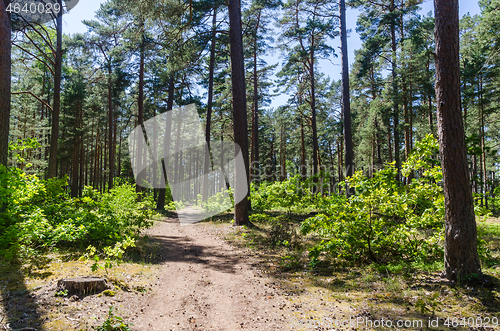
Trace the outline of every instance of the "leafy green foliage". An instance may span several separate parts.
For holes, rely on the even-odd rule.
[[[200,194],[198,195],[197,204],[201,206],[205,212],[218,212],[222,210],[227,210],[231,209],[234,204],[233,193],[232,187],[231,189],[224,191],[218,192],[214,195],[209,197],[206,202],[202,202],[202,195]],[[227,200],[228,195],[230,198],[230,200]]]
[[[68,295],[68,290],[61,290],[63,291],[56,292],[55,295],[57,297],[67,297]]]
[[[433,294],[418,298],[417,302],[415,303],[415,307],[419,310],[421,314],[430,313],[434,316],[437,309],[441,308],[443,305],[438,299],[440,295],[438,291]]]
[[[366,177],[360,172],[355,173],[348,181],[350,186],[355,188],[356,194],[349,198],[338,196],[331,197],[331,203],[319,214],[304,221],[300,229],[303,234],[316,233],[323,239],[309,252],[314,261],[324,252],[341,262],[360,263],[369,261],[381,263],[404,260],[409,262],[414,261],[434,261],[443,257],[442,242],[444,238],[444,200],[441,187],[437,184],[441,178],[440,167],[432,156],[436,151],[437,142],[430,135],[424,141],[416,144],[415,151],[403,166],[403,174],[408,177],[412,171],[419,176],[405,186],[400,186],[396,179],[396,170],[393,164],[388,164],[371,178]]]
[[[127,322],[121,317],[116,315],[113,311],[114,306],[111,306],[108,313],[108,316],[102,325],[96,330],[101,331],[131,331],[130,326],[133,326],[133,324]]]
[[[43,180],[34,175],[29,175],[16,168],[10,168],[0,167],[0,199],[7,207],[0,220],[0,250],[7,260],[19,257],[34,255],[36,251],[61,246],[78,244],[82,245],[96,243],[100,246],[113,245],[118,242],[134,237],[140,229],[151,225],[152,211],[152,199],[145,198],[138,202],[138,197],[134,186],[130,184],[124,184],[117,186],[108,193],[101,193],[86,186],[83,198],[70,198],[66,192],[67,178]]]
[[[313,182],[315,177],[308,178],[302,181],[300,175],[296,175],[285,180],[271,183],[263,182],[258,188],[253,182],[251,185],[251,194],[252,208],[257,211],[272,210],[284,210],[290,213],[294,212],[297,213],[306,212],[315,209],[330,203],[329,198],[324,197],[320,194],[312,194],[311,189],[314,185],[319,185]],[[321,175],[325,178],[325,174]]]
[[[87,253],[80,259],[84,260],[91,259],[95,262],[91,267],[92,273],[99,269],[104,270],[108,275],[108,269],[112,268],[115,263],[119,264],[122,259],[126,249],[129,247],[135,247],[135,239],[127,237],[122,241],[116,242],[114,246],[105,246],[102,250],[102,254],[98,254],[97,250],[94,246],[90,245],[87,249]],[[100,262],[100,256],[104,255],[104,260],[102,264]]]
[[[18,151],[21,153],[14,153],[14,160],[18,163],[22,165],[26,164],[26,168],[32,167],[32,163],[26,163],[27,161],[25,157],[25,151],[27,151],[41,147],[41,145],[37,142],[36,138],[28,138],[23,140],[19,139],[18,140],[17,142],[13,142],[9,144],[9,151],[13,152],[14,151]]]

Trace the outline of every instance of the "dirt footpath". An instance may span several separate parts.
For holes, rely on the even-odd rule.
[[[251,265],[249,254],[231,246],[215,235],[212,227],[204,224],[192,225],[180,225],[177,219],[167,219],[148,231],[148,235],[161,242],[164,256],[164,260],[157,284],[149,295],[141,296],[131,302],[124,302],[124,308],[128,309],[131,316],[128,320],[134,324],[133,330],[260,330],[289,330],[286,306],[287,300],[279,294],[272,279],[266,277]]]

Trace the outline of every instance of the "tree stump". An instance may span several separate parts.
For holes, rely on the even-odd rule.
[[[101,292],[108,288],[106,280],[102,278],[90,277],[78,277],[76,278],[66,279],[62,279],[58,281],[57,286],[57,292],[66,291],[68,292],[68,295],[74,294],[83,295],[93,294]]]

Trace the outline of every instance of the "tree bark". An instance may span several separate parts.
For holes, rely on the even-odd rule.
[[[214,7],[213,11],[212,32],[212,36],[210,52],[209,69],[208,95],[207,104],[206,127],[205,135],[206,144],[204,159],[204,169],[203,184],[202,201],[207,201],[208,197],[208,193],[209,179],[208,175],[210,168],[210,143],[211,121],[212,117],[213,95],[214,76],[215,58],[216,37],[217,19],[217,7]]]
[[[438,134],[440,146],[440,154],[443,173],[443,181],[445,201],[445,252],[444,256],[445,268],[444,273],[447,278],[455,281],[466,280],[472,276],[481,274],[481,268],[477,250],[477,233],[471,187],[467,162],[466,147],[461,105],[460,85],[459,48],[459,0],[435,0],[434,3],[436,24],[435,28],[436,50],[436,86]]]
[[[166,127],[164,144],[163,145],[165,149],[165,155],[167,155],[167,158],[162,160],[162,170],[166,185],[167,185],[167,168],[169,165],[169,160],[168,156],[170,151],[171,138],[172,114],[168,112],[172,110],[173,106],[174,92],[174,78],[172,74],[169,79],[169,87],[167,104],[167,127]],[[160,188],[159,191],[157,203],[157,210],[164,210],[165,201],[166,195],[166,187],[164,188]]]
[[[108,150],[109,171],[108,182],[108,191],[113,188],[114,166],[114,152],[115,148],[113,136],[114,121],[113,110],[113,100],[112,95],[113,91],[112,84],[112,75],[111,60],[108,65],[108,76],[109,74],[108,81]]]
[[[258,79],[258,65],[257,63],[258,59],[257,55],[258,49],[258,45],[257,32],[260,24],[261,10],[257,15],[257,20],[255,30],[255,34],[253,42],[253,91],[254,93],[253,98],[254,108],[253,106],[252,127],[252,136],[251,169],[252,180],[258,183],[260,182],[259,173],[260,164],[259,147],[259,132],[258,128],[259,124],[259,116],[258,112],[259,106]]]
[[[346,21],[346,13],[345,0],[340,0],[340,28],[341,50],[342,74],[342,110],[343,116],[344,138],[345,164],[346,172],[346,176],[351,177],[354,171],[353,154],[352,136],[351,121],[350,100],[349,72],[348,51]],[[346,191],[348,195],[352,193],[347,186]]]
[[[232,80],[234,135],[234,141],[237,149],[239,148],[244,160],[244,173],[239,173],[238,166],[235,175],[235,192],[245,190],[245,186],[249,188],[249,177],[248,172],[249,166],[248,143],[248,129],[246,107],[246,87],[244,67],[244,58],[242,37],[241,14],[241,5],[240,0],[229,0],[228,4],[230,29],[230,51]],[[235,220],[235,225],[244,225],[248,224],[248,192],[247,196],[241,201],[235,205],[235,210],[234,214]],[[246,178],[246,184],[242,181]]]
[[[60,107],[61,85],[62,59],[62,11],[60,11],[57,17],[56,22],[57,43],[55,56],[54,79],[54,84],[53,107],[51,121],[52,119],[51,132],[51,137],[49,151],[49,159],[47,177],[52,178],[56,177],[58,144],[60,120]],[[62,0],[57,0],[58,4],[62,7]]]
[[[145,56],[144,33],[144,22],[142,21],[138,24],[142,34],[141,37],[141,43],[139,51],[139,72],[138,95],[138,124],[143,128],[144,118],[144,78]],[[143,152],[141,148],[139,148],[137,158],[138,163],[139,161],[139,169],[142,169],[142,154]],[[142,191],[142,187],[137,184],[136,187],[136,192],[139,193]],[[140,175],[137,182],[140,182],[142,178]]]
[[[483,206],[483,201],[486,208],[488,208],[487,189],[487,175],[486,160],[485,137],[484,105],[483,94],[483,76],[481,73],[480,78],[480,99],[481,121],[481,128],[480,132],[481,136],[481,161],[482,167],[481,174],[482,172],[481,185],[482,186],[481,193],[482,193],[481,200],[481,206]]]
[[[396,164],[397,174],[397,179],[399,182],[400,176],[400,153],[399,149],[400,145],[399,138],[399,114],[398,89],[396,67],[397,67],[396,62],[397,59],[396,54],[397,50],[396,33],[396,27],[395,16],[392,14],[395,10],[395,2],[396,1],[392,0],[390,10],[392,16],[391,21],[391,33],[392,63],[392,81],[394,109],[393,117],[394,137],[394,155]]]
[[[300,172],[302,181],[303,180],[305,180],[307,176],[306,158],[305,139],[304,126],[303,122],[303,118],[301,117],[300,121],[301,139],[301,170]]]
[[[10,0],[0,1],[0,165],[7,166],[8,156],[9,123],[10,121],[11,93],[11,24],[10,13],[6,11],[6,7],[10,4]]]
[[[315,80],[314,63],[315,59],[314,46],[314,36],[312,36],[311,46],[313,46],[311,51],[310,60],[311,93],[311,111],[312,115],[311,119],[312,127],[313,149],[313,176],[317,175],[319,171],[318,152],[319,147],[317,133],[316,105],[315,84]],[[312,181],[316,184],[313,186],[313,194],[318,193],[318,178],[314,177]]]
[[[82,109],[81,105],[82,101],[78,100],[76,105],[75,124],[76,133],[75,138],[73,149],[72,169],[71,178],[71,196],[74,198],[78,197],[79,195],[80,177],[79,179],[80,171],[80,166],[82,154],[80,149],[81,145],[81,138],[80,131],[81,127],[80,123],[80,118]]]

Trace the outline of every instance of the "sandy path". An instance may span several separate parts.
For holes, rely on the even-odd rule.
[[[249,259],[243,252],[236,249],[214,235],[212,230],[206,225],[180,225],[177,219],[167,219],[149,231],[149,235],[163,242],[163,252],[166,256],[158,280],[158,284],[150,295],[141,297],[134,306],[140,311],[132,312],[133,330],[273,330],[288,329],[286,321],[288,317],[284,309],[287,300],[280,296],[275,289],[273,280],[262,275],[250,265]]]

